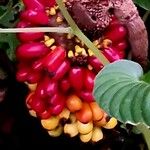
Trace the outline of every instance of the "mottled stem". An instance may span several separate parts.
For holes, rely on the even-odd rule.
[[[132,58],[135,62],[136,61],[141,64],[144,68],[147,66],[148,60],[148,37],[146,28],[144,23],[142,19],[139,15],[138,11],[132,0],[112,0],[112,4],[114,9],[115,16],[127,27],[128,31],[128,37],[131,47]]]

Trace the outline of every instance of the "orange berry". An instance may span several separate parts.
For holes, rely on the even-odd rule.
[[[101,118],[102,120],[102,118],[104,114],[103,110],[102,110],[96,102],[93,102],[89,103],[89,104],[92,111],[93,117],[93,121],[99,121]]]
[[[92,111],[88,103],[84,102],[82,104],[82,108],[78,111],[75,113],[77,120],[78,120],[83,123],[87,123],[91,121],[92,119]]]
[[[67,99],[66,102],[66,104],[67,108],[71,111],[69,112],[74,112],[80,110],[82,107],[82,101],[78,96],[74,95],[70,95]]]

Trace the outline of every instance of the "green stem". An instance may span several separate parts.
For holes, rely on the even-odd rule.
[[[12,0],[11,2],[10,0],[7,5],[7,9],[5,13],[0,16],[0,20],[2,20],[6,15],[7,17],[7,14],[11,11],[13,4]]]
[[[144,18],[142,18],[145,23],[147,19],[150,14],[150,11],[146,11],[146,12],[143,17]]]
[[[100,60],[103,65],[105,65],[109,64],[109,62],[107,58],[102,54],[100,50],[98,50],[95,46],[82,32],[78,27],[68,12],[62,0],[56,0],[57,4],[58,4],[59,8],[61,11],[63,15],[72,29],[73,34],[75,34],[80,40],[84,42],[87,47],[92,50],[96,57]]]
[[[150,150],[150,129],[145,126],[146,125],[140,124],[137,126],[137,128],[142,134],[144,138],[148,148],[148,150]]]
[[[9,29],[0,28],[0,33],[21,33],[21,32],[25,33],[28,32],[26,33],[31,32],[50,32],[65,33],[72,33],[72,31],[70,27],[64,28],[66,27],[35,27],[31,28],[7,28]]]

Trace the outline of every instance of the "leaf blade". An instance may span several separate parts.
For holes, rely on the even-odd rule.
[[[124,123],[129,123],[133,125],[140,124],[138,123],[143,123],[148,126],[150,126],[150,118],[149,120],[150,112],[150,100],[149,102],[150,96],[150,86],[147,82],[141,81],[141,76],[143,76],[143,70],[141,66],[135,62],[127,60],[119,60],[104,67],[97,75],[95,80],[93,93],[98,104],[111,116],[115,117],[120,121]],[[117,73],[114,73],[116,69]],[[114,99],[116,98],[117,100]]]

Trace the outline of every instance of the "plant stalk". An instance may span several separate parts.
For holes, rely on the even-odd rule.
[[[58,5],[60,10],[68,23],[73,31],[73,35],[74,33],[80,40],[84,42],[84,43],[88,48],[92,50],[95,55],[101,62],[104,66],[110,63],[106,57],[102,54],[100,50],[98,50],[95,46],[83,33],[78,27],[68,12],[62,0],[56,0],[56,1]]]
[[[147,11],[146,12],[143,17],[144,18],[142,18],[145,23],[147,19],[150,14],[150,11],[149,10]]]
[[[148,148],[148,150],[150,150],[150,129],[143,124],[139,124],[138,126],[137,124],[137,129],[141,132],[144,138]]]
[[[22,33],[35,32],[50,32],[65,33],[72,33],[72,31],[70,27],[66,28],[62,27],[35,27],[31,28],[12,28],[4,29],[0,28],[0,33],[21,33],[24,32]]]

